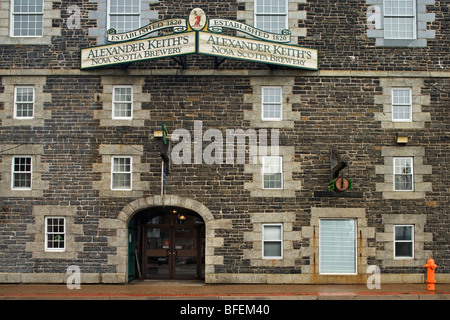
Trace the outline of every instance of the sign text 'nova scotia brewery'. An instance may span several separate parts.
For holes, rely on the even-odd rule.
[[[318,70],[318,57],[317,50],[304,48],[294,45],[286,44],[291,41],[290,30],[283,30],[282,34],[276,34],[264,31],[243,23],[225,19],[207,19],[206,15],[202,9],[196,8],[191,11],[188,19],[167,19],[154,22],[135,30],[118,34],[112,29],[108,30],[107,38],[110,44],[81,50],[81,69],[86,69],[133,62],[192,54],[200,54],[226,58],[231,58],[263,63],[287,66],[297,68]],[[232,29],[251,36],[255,39],[222,34],[223,28]],[[173,28],[173,34],[137,40],[167,28]]]

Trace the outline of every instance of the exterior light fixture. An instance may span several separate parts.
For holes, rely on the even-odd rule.
[[[408,142],[408,136],[404,134],[399,134],[401,133],[397,134],[397,141],[396,139],[397,144],[407,144]]]
[[[154,130],[153,132],[154,138],[162,138],[163,136],[163,131],[161,130]]]

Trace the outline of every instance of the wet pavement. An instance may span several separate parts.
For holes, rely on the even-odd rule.
[[[208,284],[196,281],[133,281],[127,284],[81,284],[81,289],[70,289],[64,284],[0,284],[0,300],[450,300],[450,284],[436,284],[436,291],[427,291],[426,284],[382,284],[380,289],[368,289],[366,285],[324,285],[238,284]]]

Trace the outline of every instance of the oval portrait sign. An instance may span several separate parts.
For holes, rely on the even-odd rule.
[[[335,180],[335,186],[338,191],[338,192],[342,192],[346,191],[349,187],[349,180],[345,178],[341,177],[340,177]]]
[[[207,21],[205,12],[200,8],[196,8],[191,11],[191,12],[189,16],[189,23],[192,29],[196,31],[202,30],[205,26]]]

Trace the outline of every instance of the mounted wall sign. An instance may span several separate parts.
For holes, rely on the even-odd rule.
[[[225,19],[210,19],[208,29],[213,32],[220,33],[222,32],[223,28],[227,28],[232,29],[246,33],[256,38],[264,40],[283,43],[287,43],[291,41],[291,31],[286,29],[282,31],[282,34],[277,34],[266,32],[243,23]]]
[[[189,16],[189,24],[192,29],[196,31],[199,31],[203,29],[206,25],[208,21],[205,13],[201,8],[197,8],[192,10]]]
[[[183,32],[187,30],[186,20],[182,19],[167,19],[152,23],[133,31],[117,34],[116,33],[115,29],[109,29],[107,33],[107,40],[110,42],[122,42],[137,39],[155,32],[165,29],[169,28],[173,28],[175,33]]]
[[[348,179],[343,177],[339,177],[334,180],[330,181],[330,190],[337,192],[343,192],[347,190],[351,189],[351,179]]]
[[[225,19],[208,19],[204,11],[200,7],[191,11],[188,19],[169,19],[157,21],[135,30],[118,34],[112,29],[108,30],[107,39],[112,44],[82,49],[81,53],[81,69],[94,68],[126,63],[192,54],[199,54],[252,61],[262,63],[280,65],[305,69],[318,70],[318,50],[305,48],[287,43],[291,41],[291,31],[283,30],[282,34],[270,33],[242,23]],[[224,28],[235,30],[251,36],[255,39],[222,34]],[[145,36],[150,35],[161,30],[173,28],[173,33],[168,35],[136,40]]]

